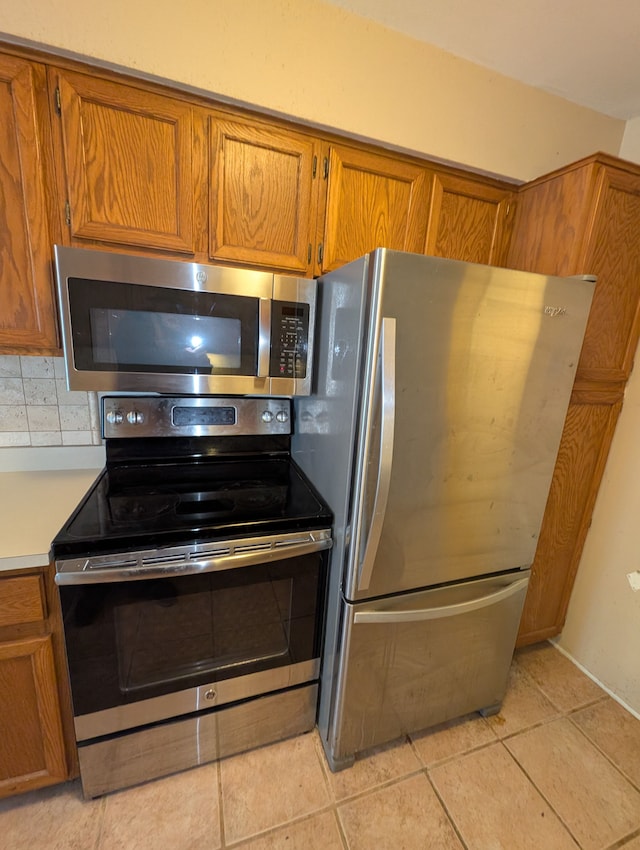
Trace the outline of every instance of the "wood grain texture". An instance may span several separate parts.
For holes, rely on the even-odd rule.
[[[246,122],[212,114],[209,119],[210,157],[210,215],[209,252],[212,259],[311,274],[314,258],[317,193],[320,179],[319,146],[314,138],[256,122]]]
[[[513,201],[513,193],[484,183],[478,179],[455,176],[442,172],[437,172],[434,177],[425,250],[426,254],[484,264],[501,265],[506,261],[506,248],[508,240],[507,214]]]
[[[45,618],[44,590],[40,574],[21,577],[7,578],[0,578],[0,627],[12,626],[40,621]]]
[[[49,188],[46,163],[51,161],[50,136],[47,129],[40,121],[42,93],[46,91],[46,73],[43,67],[14,57],[0,55],[0,199],[0,286],[1,298],[0,321],[0,353],[50,352],[58,348],[56,312],[50,263],[52,236],[47,214],[47,194]]]
[[[55,670],[50,636],[0,644],[0,797],[62,781],[66,778],[67,772],[56,684]]]
[[[601,166],[598,170],[596,202],[590,228],[587,232],[582,253],[577,262],[576,271],[589,269],[598,278],[578,370],[578,378],[597,380],[625,380],[630,374],[638,340],[638,312],[640,301],[640,240],[637,235],[640,224],[640,169],[636,175]]]
[[[518,638],[518,645],[534,642],[559,633],[564,623],[570,596],[613,434],[622,404],[593,403],[571,404],[567,416],[543,521]]]
[[[192,106],[178,98],[165,97],[90,76],[66,72],[52,75],[60,91],[62,144],[67,196],[71,209],[70,233],[73,241],[86,239],[115,244],[156,248],[193,254],[194,250],[194,179],[192,167],[193,127]]]
[[[429,198],[432,175],[426,168],[402,160],[352,148],[332,145],[330,155],[328,194],[324,233],[324,253],[322,272],[330,271],[379,247],[422,253],[426,234]]]

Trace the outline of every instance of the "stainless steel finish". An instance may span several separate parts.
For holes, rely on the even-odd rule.
[[[484,596],[477,597],[460,603],[427,608],[394,610],[366,610],[356,611],[354,618],[354,623],[403,623],[437,619],[465,614],[492,605],[517,594],[528,586],[529,578],[528,576],[499,590],[495,590]]]
[[[155,436],[231,436],[277,434],[291,434],[290,399],[241,398],[125,396],[106,396],[102,398],[103,412],[103,436],[110,439],[117,438]],[[174,412],[176,408],[190,408],[199,410],[232,408],[235,412],[235,423],[222,425],[192,425],[182,426],[174,424]]]
[[[318,530],[224,540],[148,550],[137,550],[129,552],[56,561],[55,584],[62,585],[108,583],[180,576],[240,568],[262,563],[297,557],[332,548],[331,529]]]
[[[397,737],[502,702],[526,591],[528,576],[510,573],[376,601],[345,605],[342,641],[343,664],[350,674],[340,681],[335,696],[335,720],[330,741],[330,757],[336,767],[357,752]],[[374,618],[379,613],[400,616],[396,622],[382,623]],[[479,607],[472,604],[491,597],[491,604]],[[461,616],[460,608],[467,603],[470,608]],[[415,618],[415,611],[423,611],[426,616]],[[401,616],[407,612],[411,615],[406,621]],[[438,612],[435,618],[428,617],[432,611]],[[451,616],[442,613],[448,607]]]
[[[384,521],[390,486],[393,457],[395,406],[395,367],[396,321],[392,318],[382,318],[379,346],[380,351],[377,374],[374,380],[374,386],[379,397],[374,399],[372,414],[379,422],[379,446],[373,503],[369,517],[364,517],[366,499],[361,499],[357,527],[363,534],[356,537],[355,549],[363,551],[358,572],[358,591],[365,591],[369,586]],[[365,457],[371,458],[373,452],[371,446],[373,425],[369,424],[368,433],[365,438]],[[368,469],[365,473],[365,483],[362,489],[365,495],[368,489]]]
[[[314,727],[318,686],[312,685],[262,697],[249,702],[155,726],[78,747],[83,793],[86,798],[94,797],[280,740],[310,731]]]
[[[202,710],[254,697],[271,692],[300,685],[318,678],[319,670],[319,658],[308,661],[267,670],[175,692],[158,697],[133,702],[74,718],[76,737],[77,741],[84,741]]]
[[[154,392],[203,395],[210,394],[280,396],[309,395],[312,385],[313,343],[316,303],[316,281],[253,270],[129,255],[54,245],[54,252],[63,346],[69,389],[109,392]],[[112,281],[159,287],[254,297],[260,299],[260,317],[258,367],[256,376],[198,375],[154,373],[152,386],[149,373],[118,373],[97,371],[78,371],[73,361],[71,324],[67,280],[70,276],[100,281]],[[308,370],[305,379],[277,377],[269,377],[268,351],[271,344],[270,299],[299,302],[309,304]]]
[[[533,561],[590,306],[593,283],[552,277],[395,252],[375,252],[378,265],[373,274],[379,282],[378,305],[381,315],[396,318],[396,398],[393,464],[383,528],[367,589],[360,590],[353,546],[345,584],[345,598],[355,600],[527,566]],[[544,307],[561,304],[565,313],[550,317]],[[364,493],[364,476],[355,479],[354,497]],[[377,464],[370,456],[361,468]]]
[[[271,331],[271,300],[267,298],[261,298],[259,305],[259,329],[257,378],[269,378]]]
[[[524,596],[523,582],[533,558],[593,293],[593,280],[551,277],[381,249],[320,278],[314,397],[294,399],[297,430],[292,435],[292,455],[331,507],[335,516],[318,726],[329,762],[335,769],[349,763],[355,751],[473,710],[495,709],[502,698]],[[368,535],[381,457],[374,367],[379,355],[378,333],[384,316],[397,321],[393,458],[386,509],[378,546],[363,575],[361,554]],[[434,594],[424,606],[416,596]]]

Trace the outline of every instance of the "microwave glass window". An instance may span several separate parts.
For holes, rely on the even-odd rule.
[[[259,334],[259,299],[254,297],[105,281],[69,278],[68,286],[75,368],[89,371],[196,374],[255,375]]]
[[[241,367],[241,346],[242,338],[241,323],[240,319],[205,316],[194,316],[139,310],[118,310],[103,308],[91,308],[90,313],[91,334],[95,361],[113,366],[163,366],[168,364],[190,370],[194,368],[236,370]]]

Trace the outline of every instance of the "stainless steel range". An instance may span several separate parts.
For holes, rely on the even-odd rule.
[[[51,545],[62,606],[83,792],[91,797],[312,729],[315,722],[328,555],[332,543],[330,510],[290,457],[291,412],[289,399],[130,396],[102,398],[107,467]]]

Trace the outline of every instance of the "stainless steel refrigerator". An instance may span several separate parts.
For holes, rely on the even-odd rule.
[[[503,699],[526,591],[594,289],[594,278],[557,278],[381,249],[320,278],[314,389],[310,397],[297,400],[293,456],[332,507],[335,521],[318,725],[329,762],[334,770],[350,764],[356,752],[473,711],[497,712]]]

